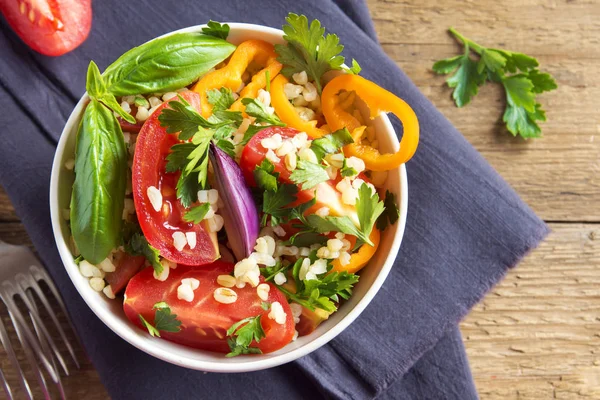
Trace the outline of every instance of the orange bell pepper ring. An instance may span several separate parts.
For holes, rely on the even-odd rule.
[[[249,96],[256,97],[258,90],[266,86],[266,71],[268,70],[271,77],[276,76],[283,66],[276,60],[277,56],[273,45],[261,40],[249,40],[240,44],[235,50],[226,66],[217,70],[210,72],[197,82],[192,90],[200,94],[201,98],[201,113],[206,118],[212,114],[212,105],[208,102],[207,91],[213,89],[218,89],[222,87],[226,87],[236,92],[243,82],[242,76],[252,61],[266,67],[254,76],[252,80],[240,93],[240,97],[231,108],[239,111],[243,106],[240,99]]]
[[[374,226],[369,238],[373,244],[373,246],[366,243],[361,246],[358,251],[352,254],[348,265],[342,266],[339,260],[339,258],[334,260],[332,264],[333,267],[331,271],[340,272],[345,271],[349,273],[355,273],[362,269],[373,256],[377,250],[380,240],[380,231]]]
[[[270,88],[271,100],[271,104],[280,120],[287,125],[300,131],[306,132],[308,136],[314,139],[321,137],[327,134],[327,131],[316,127],[318,121],[306,121],[300,118],[294,107],[290,102],[284,92],[284,87],[289,81],[284,75],[278,75],[271,83]]]
[[[361,158],[365,163],[366,168],[373,171],[384,171],[393,169],[408,161],[415,153],[419,140],[419,124],[415,113],[407,103],[390,92],[370,81],[356,75],[344,74],[336,77],[327,83],[323,91],[321,101],[323,113],[329,127],[334,131],[345,127],[350,131],[357,129],[361,124],[357,119],[341,107],[338,96],[339,92],[343,90],[350,91],[355,91],[356,95],[366,103],[370,110],[370,117],[374,118],[382,112],[391,112],[397,116],[402,123],[404,132],[400,144],[400,149],[396,153],[380,154],[378,150],[370,146],[362,145],[359,141],[344,147],[344,153],[348,156],[355,156]]]

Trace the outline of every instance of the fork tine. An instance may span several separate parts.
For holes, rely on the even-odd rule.
[[[7,400],[13,400],[12,392],[8,383],[5,377],[3,370],[0,367],[0,382],[7,396]]]
[[[65,305],[53,281],[49,275],[46,270],[36,265],[31,265],[29,269],[36,282],[42,281],[46,283],[52,293],[65,317],[71,329],[75,335],[74,335],[76,343],[82,346],[69,314],[66,309]],[[76,363],[79,369],[79,364],[76,359]]]
[[[52,358],[52,354],[48,354],[43,351],[24,318],[14,301],[12,296],[17,293],[17,287],[8,281],[3,281],[0,294],[13,318],[13,321],[16,320],[22,328],[25,337],[33,348],[35,353],[39,356],[40,360],[50,375],[53,381],[56,382],[58,378],[58,372],[53,368],[52,363],[48,360]],[[24,300],[28,299],[24,295]]]
[[[77,369],[81,368],[77,359],[73,348],[69,340],[67,339],[66,334],[58,320],[58,319],[47,298],[35,278],[34,271],[32,271],[32,276],[27,275],[25,276],[27,280],[28,286],[35,292],[42,303],[57,329],[70,354],[76,365]],[[35,302],[31,299],[33,304],[35,305]]]
[[[9,338],[2,318],[0,318],[0,340],[6,352],[13,367],[16,371],[22,387],[27,398],[32,400],[32,393],[28,383],[25,377],[18,361],[15,353]],[[11,398],[10,387],[9,390],[9,398]],[[5,385],[5,390],[9,386]]]
[[[36,334],[40,341],[40,343],[45,352],[49,352],[48,345],[47,341],[46,341],[44,336],[41,333],[39,327],[36,322],[36,320],[30,313],[30,317]],[[55,382],[59,390],[62,399],[64,400],[65,399],[63,386],[59,374],[57,382]],[[54,361],[54,359],[52,359],[53,365],[56,370],[56,365]]]
[[[39,315],[36,311],[36,306],[30,301],[30,297],[26,293],[23,287],[27,280],[24,274],[18,274],[14,277],[18,285],[14,288],[25,304],[30,313],[30,315],[36,322],[38,328],[46,339],[52,352],[47,352],[42,349],[45,354],[54,355],[68,377],[69,372],[64,359],[55,343],[41,319]],[[50,355],[49,359],[51,359]],[[57,375],[58,377],[58,370]]]
[[[38,382],[42,389],[42,391],[46,400],[51,400],[46,381],[43,375],[38,366],[38,364],[34,354],[33,353],[31,347],[21,331],[20,324],[15,320],[9,310],[9,314],[13,322],[17,336],[20,342],[25,354],[28,361]]]

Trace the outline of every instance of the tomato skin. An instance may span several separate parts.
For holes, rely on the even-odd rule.
[[[60,56],[78,47],[88,36],[91,26],[92,17],[91,0],[1,0],[0,5],[0,10],[9,24],[18,36],[32,49],[42,54],[50,56]]]
[[[287,315],[286,324],[280,325],[268,317],[269,310],[263,310],[261,306],[262,301],[258,296],[256,289],[248,285],[242,289],[232,288],[238,294],[237,302],[230,304],[219,304],[213,297],[214,290],[220,286],[216,282],[217,276],[230,273],[235,266],[231,263],[217,261],[209,265],[172,269],[167,280],[163,282],[153,279],[153,268],[146,268],[136,275],[128,284],[125,295],[124,310],[131,322],[146,331],[139,318],[140,313],[148,322],[153,323],[155,311],[151,309],[156,302],[165,301],[182,324],[180,333],[160,332],[163,339],[191,347],[224,353],[228,353],[230,349],[227,343],[226,332],[234,323],[245,318],[261,315],[261,321],[266,337],[258,343],[254,343],[250,346],[260,348],[263,353],[276,351],[290,342],[294,334],[294,325],[292,313],[284,295],[270,283],[268,303],[279,301]],[[194,299],[191,303],[177,298],[177,288],[184,278],[194,278],[200,281],[199,288],[194,291]]]
[[[116,294],[125,288],[130,279],[141,269],[145,261],[145,256],[132,256],[125,252],[118,252],[113,261],[113,263],[117,269],[113,272],[106,273],[105,279],[110,284],[112,291]]]
[[[181,172],[171,173],[165,173],[166,158],[172,145],[178,142],[176,134],[166,134],[166,129],[160,126],[158,118],[163,108],[167,107],[169,103],[163,103],[145,122],[138,136],[132,171],[132,186],[137,217],[144,235],[150,244],[159,250],[160,254],[167,259],[177,263],[189,265],[203,265],[216,260],[219,256],[217,237],[216,233],[210,233],[205,220],[200,224],[193,224],[182,220],[185,209],[176,197],[176,184]],[[197,243],[193,250],[187,245],[180,252],[174,247],[172,234],[177,231],[186,232],[195,232]],[[157,212],[151,204],[148,198],[147,191],[149,186],[154,186],[161,191],[163,198],[163,208]],[[185,92],[180,95],[189,102],[193,107],[198,108],[200,104],[200,96],[193,92]]]
[[[313,213],[320,208],[326,206],[329,208],[332,215],[343,216],[348,216],[358,224],[358,219],[355,207],[344,204],[341,199],[341,194],[335,187],[339,179],[340,174],[338,174],[338,180],[331,180],[323,182],[311,189],[307,190],[299,190],[296,201],[289,206],[293,206],[310,201],[315,197],[316,190],[317,203],[308,210],[307,214]],[[261,141],[276,134],[280,134],[283,139],[288,139],[293,137],[300,132],[294,128],[280,127],[272,127],[259,131],[247,144],[243,150],[240,161],[240,165],[247,183],[251,186],[256,186],[253,172],[256,166],[260,164],[265,158],[267,151],[262,145]],[[278,163],[274,163],[274,169],[279,175],[280,180],[287,183],[293,183],[290,179],[291,172],[286,169],[283,158]]]

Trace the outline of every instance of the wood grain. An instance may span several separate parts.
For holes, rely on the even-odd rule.
[[[600,3],[596,1],[516,0],[499,1],[367,0],[383,48],[433,102],[549,225],[553,231],[545,242],[529,256],[470,313],[461,326],[478,391],[482,399],[600,399],[600,136],[600,54]],[[501,88],[485,86],[471,104],[461,109],[455,108],[443,77],[431,73],[431,66],[436,60],[458,54],[460,48],[445,30],[450,26],[483,45],[523,52],[537,57],[543,68],[555,76],[560,89],[541,96],[549,121],[542,126],[545,138],[527,141],[511,137],[500,123],[504,102]],[[83,369],[62,380],[69,398],[97,400],[108,398],[92,365],[79,353]],[[0,189],[0,241],[31,245],[4,192]],[[5,371],[9,369],[6,358],[0,352],[0,362]],[[17,384],[13,374],[10,378],[13,387]]]

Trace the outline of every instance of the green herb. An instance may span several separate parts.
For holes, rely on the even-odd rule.
[[[244,98],[241,103],[246,106],[245,111],[249,116],[255,117],[257,123],[265,123],[274,126],[286,126],[275,114],[269,112],[264,104],[258,99]]]
[[[358,63],[354,58],[352,61],[352,67],[348,68],[344,68],[345,71],[352,74],[357,75],[361,72],[362,69]]]
[[[271,81],[270,76],[270,71],[267,69],[265,72],[265,74],[266,88],[265,88],[267,92],[270,92],[270,85]]]
[[[213,89],[207,91],[207,98],[209,103],[213,105],[213,111],[224,110],[228,110],[235,101],[232,90],[228,88],[224,87],[220,89]]]
[[[370,241],[369,236],[365,235],[354,223],[349,217],[345,216],[338,217],[330,216],[322,217],[314,214],[305,216],[308,227],[314,231],[320,233],[322,233],[334,231],[352,235],[356,237],[361,241],[371,245],[374,244]]]
[[[307,16],[289,13],[286,19],[288,24],[283,26],[284,35],[287,45],[275,45],[275,49],[278,54],[278,59],[284,66],[282,73],[289,78],[295,73],[306,71],[309,77],[314,81],[319,94],[322,90],[321,79],[324,73],[330,70],[341,70],[344,62],[344,57],[340,55],[344,47],[339,42],[338,36],[334,34],[328,34],[324,37],[325,31],[318,20],[312,20],[309,26]],[[354,67],[358,64],[353,60],[353,71],[359,71],[361,67]]]
[[[286,245],[290,245],[300,247],[308,247],[313,244],[325,244],[329,238],[323,235],[316,232],[304,231],[300,231],[290,237],[286,243]]]
[[[113,114],[99,102],[92,98],[85,110],[77,135],[75,165],[75,178],[70,207],[71,211],[70,218],[73,238],[82,256],[92,264],[98,264],[107,257],[111,250],[119,245],[121,241],[122,216],[125,194],[127,163],[127,152],[120,126]]]
[[[369,238],[374,225],[378,218],[383,212],[385,208],[383,202],[379,200],[379,196],[375,190],[370,188],[366,183],[363,183],[358,190],[359,195],[356,204],[357,213],[363,238],[358,239],[373,245],[370,241],[365,241],[363,237]],[[357,246],[359,245],[357,240]]]
[[[80,255],[78,255],[78,256],[74,258],[74,263],[77,265],[79,265],[80,262],[84,260],[84,258]]]
[[[433,66],[433,70],[440,74],[447,74],[456,70],[455,74],[446,80],[448,85],[454,89],[452,95],[457,106],[461,107],[469,103],[472,98],[477,94],[478,88],[488,81],[502,84],[505,91],[507,102],[503,118],[507,128],[514,136],[519,135],[524,138],[533,138],[541,136],[541,130],[537,122],[546,120],[545,113],[536,99],[537,94],[558,88],[551,74],[541,72],[536,68],[540,65],[536,59],[521,53],[491,48],[486,48],[466,38],[450,27],[450,32],[464,44],[465,49],[464,54],[436,62]],[[472,51],[479,56],[478,60],[471,58]]]
[[[302,190],[310,189],[321,183],[330,180],[329,176],[326,171],[324,166],[303,160],[298,160],[296,169],[291,173],[290,178],[291,181],[297,184],[302,184]]]
[[[294,266],[295,282],[302,282],[297,288],[297,292],[293,293],[286,289],[280,286],[277,287],[292,301],[312,310],[319,308],[329,312],[333,312],[337,310],[335,303],[339,302],[340,298],[347,299],[351,296],[353,286],[359,281],[359,276],[355,274],[351,274],[347,272],[334,272],[326,274],[318,279],[307,280],[301,281],[298,276],[301,265],[303,260],[301,258]]]
[[[271,306],[271,303],[266,302],[262,301],[264,302],[261,302],[261,308],[266,311],[267,310],[269,310]]]
[[[192,222],[195,224],[199,224],[204,218],[210,209],[211,208],[209,203],[204,203],[192,208],[184,214],[183,219],[188,222]]]
[[[273,127],[277,126],[281,126],[279,125],[250,125],[244,134],[244,136],[240,144],[244,146],[250,141],[255,134],[264,129]]]
[[[86,82],[86,90],[90,97],[99,101],[130,123],[134,123],[136,122],[135,118],[128,113],[124,111],[120,105],[116,100],[115,96],[107,92],[106,86],[97,66],[92,60],[88,67]]]
[[[161,92],[166,92],[187,86],[228,57],[235,50],[235,46],[223,39],[196,32],[178,33],[153,40],[130,50],[120,57],[104,71],[103,77],[106,84],[107,91],[115,96],[132,95]]]
[[[136,96],[134,99],[134,104],[139,107],[145,107],[149,108],[150,106],[150,105],[147,99],[141,96]]]
[[[347,164],[347,159],[345,158],[344,157],[342,169],[340,171],[341,176],[344,177],[350,177],[354,176],[358,174],[358,171],[352,167],[349,167]]]
[[[136,232],[132,235],[130,240],[125,246],[126,252],[133,256],[144,256],[152,266],[156,274],[159,275],[163,272],[164,267],[160,262],[160,255],[159,250],[150,245],[145,237],[141,234]]]
[[[391,225],[395,224],[399,218],[400,213],[397,205],[395,195],[386,189],[386,193],[384,203],[385,210],[380,216],[377,220],[377,227],[381,232],[387,228],[388,224]]]
[[[158,302],[152,307],[155,312],[154,325],[150,324],[140,313],[139,316],[140,320],[146,328],[151,336],[155,337],[160,337],[160,331],[176,333],[181,331],[181,321],[177,319],[177,315],[171,313],[170,307],[164,302]]]
[[[256,166],[254,172],[254,177],[258,187],[264,190],[268,191],[277,192],[279,172],[274,172],[274,166],[269,160],[265,158],[261,163],[262,164]]]
[[[274,266],[270,267],[261,267],[260,270],[261,274],[265,279],[265,281],[269,281],[273,280],[275,276],[279,273],[284,273],[290,268],[291,264],[288,264],[284,265],[281,261],[277,261],[277,262]]]
[[[312,141],[311,148],[320,162],[327,154],[338,153],[341,148],[354,142],[347,128],[343,128],[319,138]]]
[[[280,184],[276,191],[266,190],[263,195],[263,212],[262,225],[266,227],[267,217],[271,216],[271,225],[274,226],[279,225],[290,212],[292,210],[286,206],[295,201],[298,190],[297,186],[293,184]]]
[[[207,27],[202,28],[202,32],[203,34],[226,40],[230,31],[230,26],[227,24],[223,24],[211,20],[207,23]]]
[[[184,99],[178,95],[179,101],[170,101],[168,104],[169,108],[162,109],[158,119],[161,126],[166,128],[167,133],[173,134],[179,132],[178,139],[182,141],[188,140],[198,132],[199,127],[208,128],[213,128],[219,124],[212,123],[203,117]]]
[[[266,335],[261,324],[261,315],[256,316],[243,319],[235,323],[227,330],[228,342],[231,352],[226,355],[226,357],[232,357],[244,354],[258,354],[262,353],[260,349],[249,346],[253,341],[260,342]]]
[[[235,147],[234,145],[231,141],[227,140],[221,139],[215,141],[215,145],[228,154],[231,158],[235,158]]]

